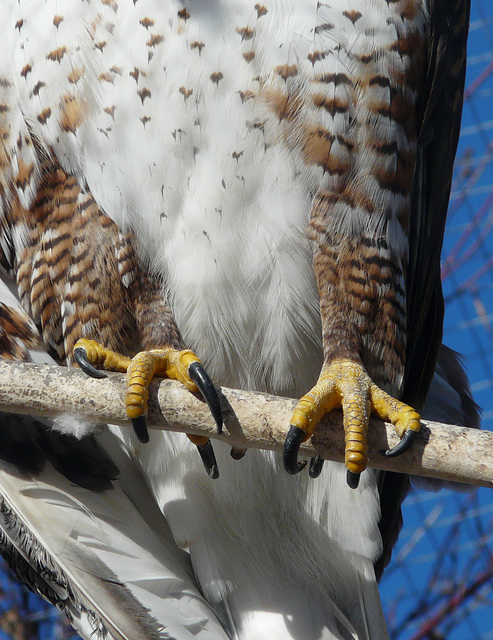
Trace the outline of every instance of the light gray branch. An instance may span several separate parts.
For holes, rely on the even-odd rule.
[[[225,420],[224,434],[216,436],[214,422],[205,403],[187,391],[176,381],[157,379],[150,386],[148,428],[186,432],[218,438],[229,443],[237,450],[256,448],[278,450],[282,447],[296,401],[268,395],[221,388],[221,397]],[[74,414],[98,423],[111,423],[129,426],[124,407],[125,376],[111,373],[106,380],[91,379],[80,371],[54,366],[0,361],[0,411],[54,417],[64,413]],[[384,458],[378,451],[394,446],[398,441],[392,425],[371,419],[369,434],[369,466],[384,469],[489,487],[493,487],[493,432],[482,431],[424,421],[421,431],[411,451],[397,458]],[[344,458],[344,439],[340,411],[334,411],[321,422],[311,440],[303,445],[301,451],[308,456],[318,453],[324,458],[341,462]]]

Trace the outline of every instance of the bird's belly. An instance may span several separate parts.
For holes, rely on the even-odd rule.
[[[245,194],[246,187],[242,183],[231,193],[211,192],[210,188],[191,190],[185,198],[166,248],[166,278],[172,308],[179,328],[187,345],[196,350],[217,382],[230,386],[267,391],[281,395],[299,396],[316,381],[322,361],[321,333],[317,291],[312,264],[312,250],[305,231],[309,218],[310,200],[302,185],[291,175],[289,164],[285,164],[287,174],[281,182],[275,172],[278,167],[280,150],[274,149],[261,159],[257,185],[248,185],[253,193]],[[202,204],[212,197],[212,202],[207,207]],[[253,172],[245,171],[250,180]]]

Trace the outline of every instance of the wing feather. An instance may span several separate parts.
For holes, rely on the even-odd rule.
[[[469,0],[433,0],[430,5],[431,31],[427,74],[419,102],[420,120],[417,163],[412,193],[409,239],[410,254],[407,272],[407,307],[408,321],[406,359],[402,396],[403,400],[420,411],[423,407],[433,376],[442,339],[444,306],[440,273],[440,258],[451,184],[452,169],[458,141],[461,117],[470,4]],[[408,476],[387,472],[381,476],[380,489],[382,512],[380,528],[384,544],[383,554],[376,567],[379,575],[390,559],[391,551],[402,525],[400,506],[410,487]]]
[[[192,638],[219,639],[226,637],[210,608],[199,593],[187,555],[176,547],[163,516],[147,505],[152,499],[144,482],[122,452],[118,453],[119,439],[107,432],[105,440],[126,464],[121,473],[121,480],[115,480],[111,489],[100,492],[75,485],[47,463],[38,475],[17,473],[9,463],[0,463],[2,494],[0,510],[1,543],[11,566],[28,585],[66,612],[73,625],[84,637],[111,638],[115,640],[134,640],[174,638],[186,640]],[[142,503],[146,504],[147,519],[153,517],[152,528],[142,516]],[[140,511],[134,506],[133,501],[137,496],[141,504]]]

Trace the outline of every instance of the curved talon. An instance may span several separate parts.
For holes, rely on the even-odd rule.
[[[247,449],[241,449],[233,447],[232,447],[230,451],[230,455],[234,460],[238,461],[242,459],[245,455],[247,451]]]
[[[400,442],[394,447],[390,449],[386,450],[380,450],[381,454],[386,457],[396,457],[406,452],[411,446],[416,436],[417,431],[411,429],[407,429],[402,438]]]
[[[355,473],[349,470],[346,470],[346,480],[348,485],[351,489],[355,489],[358,487],[360,478],[360,474],[359,473]]]
[[[309,474],[310,478],[318,478],[321,472],[323,467],[324,461],[318,454],[315,458],[311,458],[309,468]]]
[[[135,433],[140,442],[145,444],[145,443],[149,442],[149,436],[147,428],[147,421],[145,415],[142,415],[131,419],[132,425]]]
[[[207,404],[216,423],[217,427],[217,433],[222,434],[223,418],[219,398],[215,388],[211,380],[200,362],[192,362],[188,368],[188,375],[198,387],[204,400]]]
[[[200,456],[206,470],[208,474],[211,479],[217,479],[219,476],[219,472],[217,463],[212,445],[209,439],[205,444],[196,445]]]
[[[283,451],[283,463],[285,471],[290,474],[295,475],[304,469],[306,465],[306,461],[298,462],[297,459],[299,449],[301,442],[305,439],[306,435],[304,431],[298,427],[291,425],[285,440]]]
[[[73,354],[74,359],[84,373],[94,378],[100,379],[108,377],[104,372],[95,368],[89,361],[87,357],[87,353],[85,349],[79,347],[74,349]]]

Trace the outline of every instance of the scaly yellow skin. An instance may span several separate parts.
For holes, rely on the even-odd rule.
[[[408,429],[417,432],[420,428],[420,416],[415,410],[402,402],[393,398],[373,383],[361,364],[347,359],[338,359],[323,368],[317,384],[298,402],[292,417],[291,424],[303,430],[306,434],[305,441],[309,438],[323,415],[338,407],[342,407],[346,446],[345,451],[345,464],[347,469],[357,475],[366,469],[368,448],[367,436],[370,414],[373,413],[385,421],[391,422],[401,438]]]
[[[166,348],[140,352],[131,358],[119,354],[101,345],[95,341],[80,338],[73,349],[81,348],[85,349],[89,362],[108,371],[127,372],[127,386],[126,407],[127,415],[131,419],[147,414],[148,390],[150,383],[155,375],[166,377],[178,380],[191,392],[198,392],[198,387],[188,375],[188,368],[191,363],[200,361],[196,355],[190,350],[179,351],[172,348]]]

